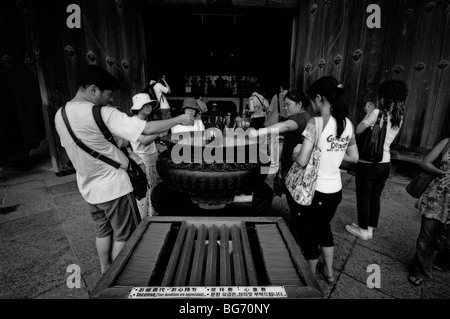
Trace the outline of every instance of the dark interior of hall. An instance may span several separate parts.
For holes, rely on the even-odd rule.
[[[201,77],[209,75],[214,76],[236,77],[249,76],[256,77],[267,95],[274,94],[277,89],[277,80],[281,78],[289,79],[289,75],[293,13],[287,10],[244,8],[223,8],[187,6],[161,6],[141,5],[140,11],[145,31],[147,74],[151,75],[163,73],[170,82],[172,90],[172,95],[181,95],[185,94],[186,77],[194,75]],[[233,92],[210,92],[206,95],[246,95],[240,89]]]

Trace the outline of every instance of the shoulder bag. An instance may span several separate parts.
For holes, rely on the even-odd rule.
[[[407,186],[406,190],[412,197],[416,198],[420,198],[425,191],[429,185],[437,175],[431,174],[420,168],[420,171]],[[443,154],[445,153],[450,143],[449,142],[439,156],[433,163],[434,166],[439,167],[442,159]]]
[[[380,110],[377,120],[375,124],[372,128],[368,128],[362,133],[357,135],[356,138],[359,154],[360,159],[374,163],[378,163],[382,160],[383,156],[383,151],[384,143],[386,135],[387,127],[387,116],[384,116],[383,127],[380,127],[381,119],[385,113]]]
[[[146,174],[136,162],[130,157],[126,148],[119,148],[127,157],[129,161],[129,164],[126,170],[133,188],[135,197],[139,200],[145,197],[149,187],[147,179]],[[105,138],[115,146],[118,147],[114,138],[109,130],[105,124],[101,116],[101,106],[95,105],[92,109],[95,121]]]
[[[135,197],[139,200],[145,197],[147,192],[148,186],[146,175],[135,161],[130,158],[126,149],[120,149],[127,157],[129,161],[129,164],[126,170],[132,184]],[[76,136],[72,130],[65,111],[65,106],[62,107],[62,116],[70,135],[78,146],[90,155],[117,169],[124,169],[124,167],[119,163],[91,149],[87,146],[79,139]],[[118,147],[111,133],[104,123],[101,117],[101,106],[95,105],[93,108],[93,114],[96,122],[106,139],[114,145]]]
[[[407,185],[406,190],[412,197],[416,198],[420,198],[427,188],[431,182],[436,176],[428,173],[421,169],[421,171],[415,176],[411,182]]]
[[[316,133],[315,140],[310,159],[306,167],[301,167],[295,160],[286,176],[286,180],[285,184],[292,197],[298,204],[306,206],[312,205],[318,174],[319,163],[320,165],[321,150],[318,146],[323,124],[321,118],[314,117]]]

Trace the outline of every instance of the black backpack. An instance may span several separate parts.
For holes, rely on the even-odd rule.
[[[357,135],[356,138],[359,154],[360,159],[374,163],[378,163],[382,160],[384,151],[383,148],[386,135],[387,127],[387,116],[384,112],[380,110],[377,120],[375,124],[372,128],[368,128],[362,133]],[[383,125],[384,126],[380,127],[381,119],[383,116]]]

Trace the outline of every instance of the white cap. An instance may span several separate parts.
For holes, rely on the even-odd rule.
[[[140,93],[133,96],[132,101],[133,101],[133,105],[130,110],[139,110],[146,104],[153,102],[157,102],[157,100],[152,100],[148,94],[144,93]]]

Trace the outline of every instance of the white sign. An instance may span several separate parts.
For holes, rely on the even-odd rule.
[[[219,286],[209,286],[207,287],[133,287],[129,296],[130,299],[136,299],[183,298],[288,298],[284,286],[267,286],[263,287],[249,286],[244,286],[240,287],[236,286],[229,287]]]

